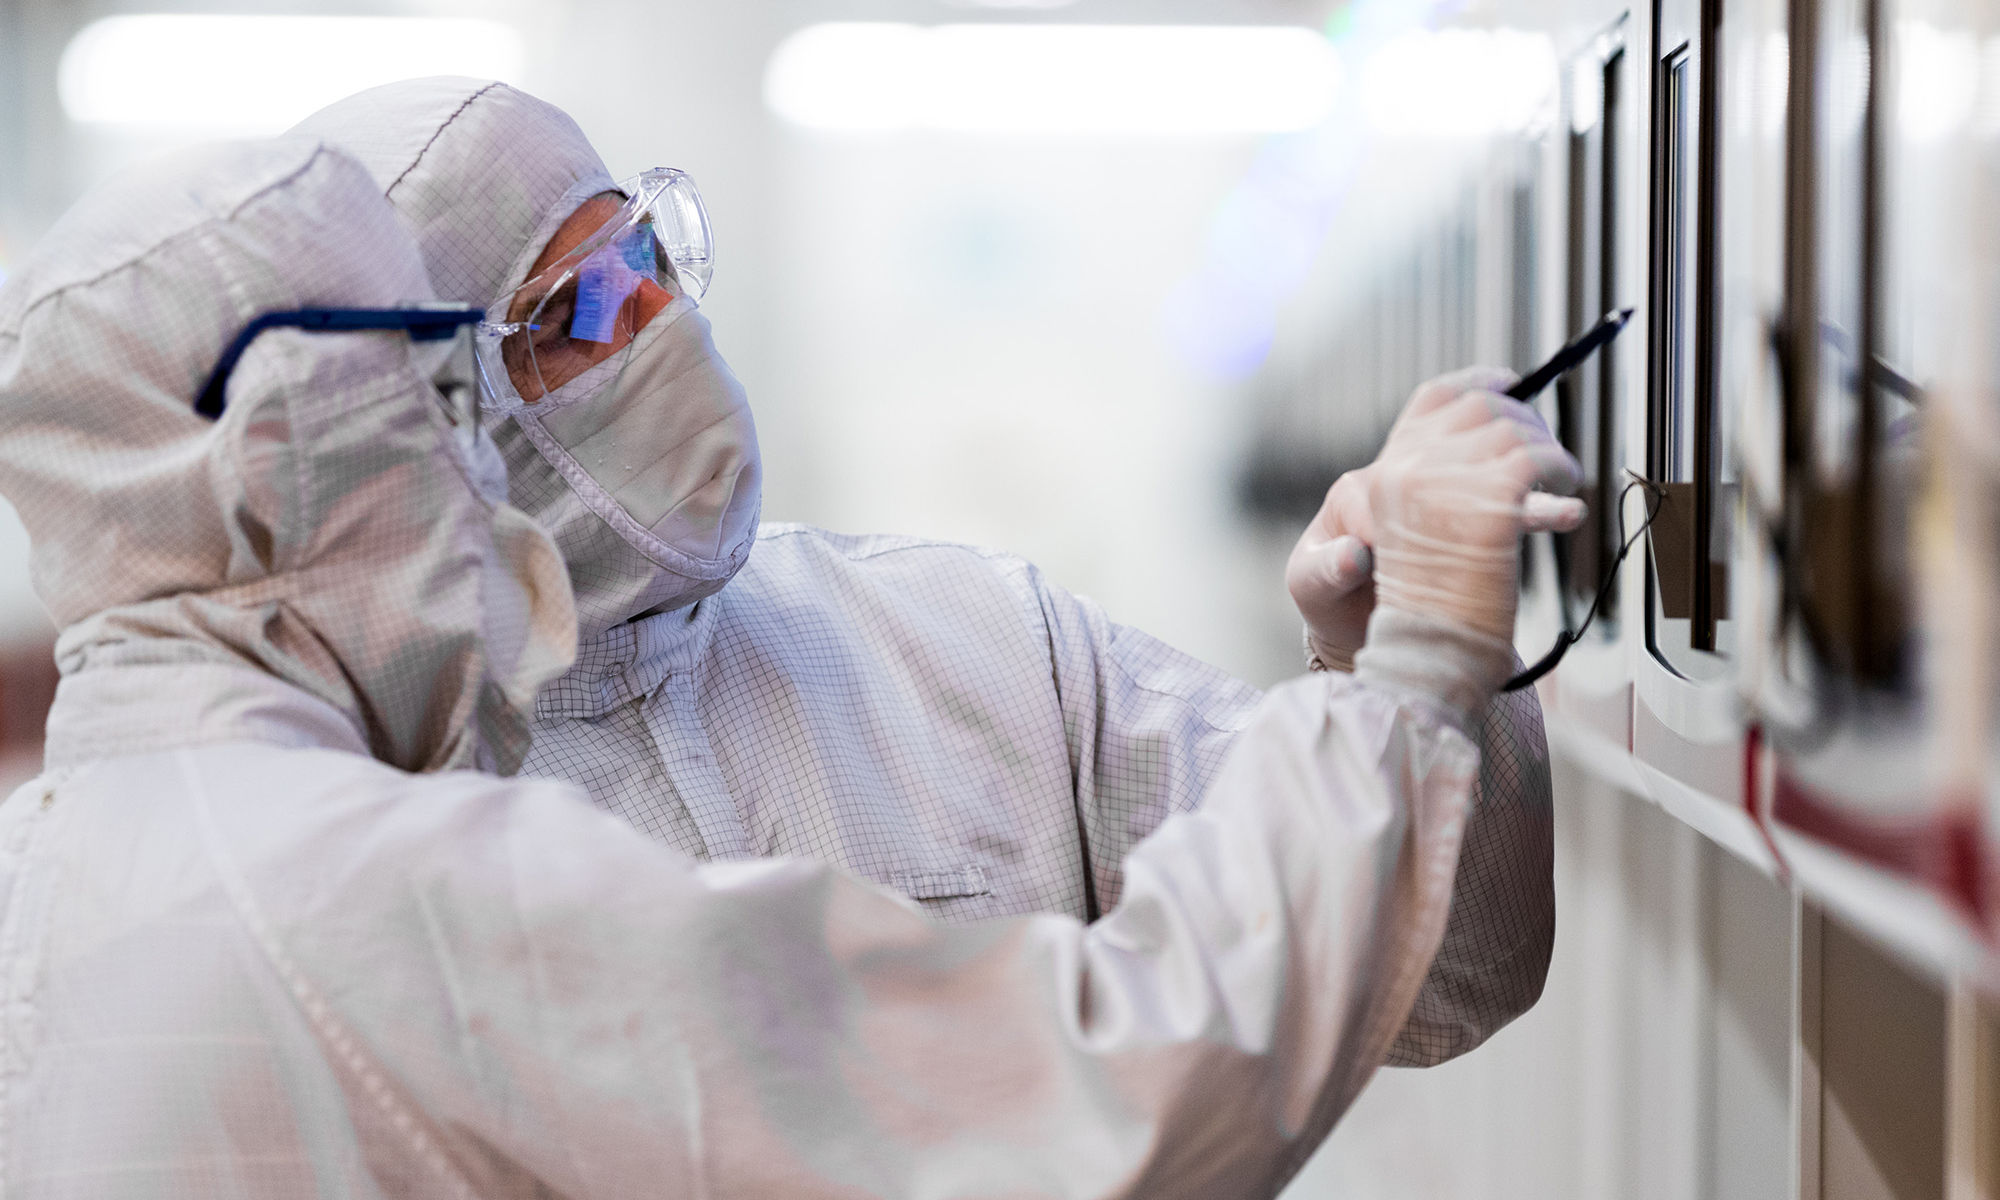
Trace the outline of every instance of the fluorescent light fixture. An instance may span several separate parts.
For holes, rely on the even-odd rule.
[[[827,23],[802,28],[779,45],[767,67],[763,90],[768,108],[790,123],[811,129],[850,132],[940,131],[989,134],[1074,135],[1200,135],[1269,133],[1311,129],[1331,113],[1340,70],[1333,46],[1316,31],[1294,26],[1094,26],[1088,25]]]
[[[148,14],[107,17],[87,25],[66,46],[58,68],[58,91],[69,118],[86,124],[252,134],[278,132],[332,101],[374,85],[422,75],[453,74],[517,80],[526,54],[521,34],[506,25],[483,19],[192,14]]]
[[[1551,120],[1560,71],[1552,43],[1545,35],[1510,29],[1452,29],[1402,35],[1389,41],[1370,55],[1360,68],[1361,105],[1371,127],[1386,136],[1475,137],[1528,132]],[[1594,108],[1601,108],[1601,99],[1579,87],[1577,117],[1594,119]]]

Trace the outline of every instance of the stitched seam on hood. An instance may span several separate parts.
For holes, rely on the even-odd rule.
[[[385,199],[391,198],[396,190],[421,163],[430,150],[443,135],[470,106],[489,92],[506,85],[497,80],[486,84],[466,98],[439,126],[412,159],[409,164],[383,192]]]
[[[211,214],[195,224],[153,243],[137,254],[91,277],[64,284],[36,298],[22,309],[18,320],[8,331],[18,339],[13,330],[21,329],[40,307],[72,291],[93,287],[150,259],[160,253],[185,241],[208,235],[217,226],[234,222],[244,210],[273,193],[288,186],[312,169],[331,148],[325,142],[317,142],[313,152],[297,169],[255,191],[232,208],[221,214]]]

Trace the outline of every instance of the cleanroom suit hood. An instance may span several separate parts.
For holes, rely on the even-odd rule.
[[[659,315],[617,356],[534,402],[524,404],[503,378],[493,399],[494,437],[506,458],[511,498],[552,533],[569,568],[584,641],[645,613],[683,608],[719,590],[745,563],[755,539],[761,503],[761,464],[746,394],[716,352],[706,319],[685,300]],[[440,298],[487,306],[522,284],[548,240],[584,202],[617,186],[575,122],[555,107],[501,83],[442,76],[391,84],[360,93],[312,115],[293,132],[339,145],[362,161],[416,238]]]
[[[51,726],[48,752],[52,764],[105,752],[228,740],[258,728],[262,678],[273,677],[314,697],[377,759],[413,771],[481,764],[511,770],[527,747],[525,715],[536,689],[566,666],[574,649],[574,618],[559,559],[545,534],[498,496],[500,469],[491,441],[449,421],[427,369],[435,355],[400,333],[326,335],[275,329],[256,338],[232,374],[220,420],[197,416],[191,402],[228,342],[261,312],[309,307],[393,307],[432,298],[422,263],[366,173],[350,159],[309,140],[217,146],[170,159],[98,192],[65,216],[0,296],[0,486],[31,534],[34,587],[62,630],[56,649],[68,711],[100,715]]]

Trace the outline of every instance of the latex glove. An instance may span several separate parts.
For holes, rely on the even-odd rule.
[[[1304,530],[1287,563],[1286,584],[1306,623],[1308,650],[1316,660],[1334,669],[1351,670],[1376,600],[1374,547],[1378,536],[1374,496],[1375,478],[1384,459],[1342,475],[1329,490],[1319,512]],[[1505,404],[1493,418],[1523,424],[1525,435],[1554,444],[1532,407],[1497,394],[1519,377],[1501,368],[1472,368],[1432,380],[1417,389],[1397,425],[1397,431],[1418,411],[1431,412],[1470,392],[1490,394]],[[1533,490],[1521,502],[1522,532],[1572,530],[1580,525],[1586,512],[1582,500]]]

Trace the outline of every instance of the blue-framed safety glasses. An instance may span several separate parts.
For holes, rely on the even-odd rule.
[[[674,168],[653,168],[617,187],[626,198],[619,211],[560,259],[492,303],[477,336],[478,363],[492,394],[506,394],[498,385],[504,378],[525,401],[539,399],[626,347],[646,323],[678,298],[698,303],[711,281],[714,263],[713,237],[706,210],[692,177]]]
[[[382,331],[406,333],[413,342],[439,342],[455,339],[459,343],[445,355],[433,380],[448,418],[455,424],[477,429],[480,408],[472,333],[483,317],[478,309],[465,304],[433,303],[393,308],[342,308],[320,307],[268,312],[254,319],[228,344],[197,396],[193,411],[214,421],[224,412],[227,381],[241,357],[259,334],[278,327],[328,333]]]

